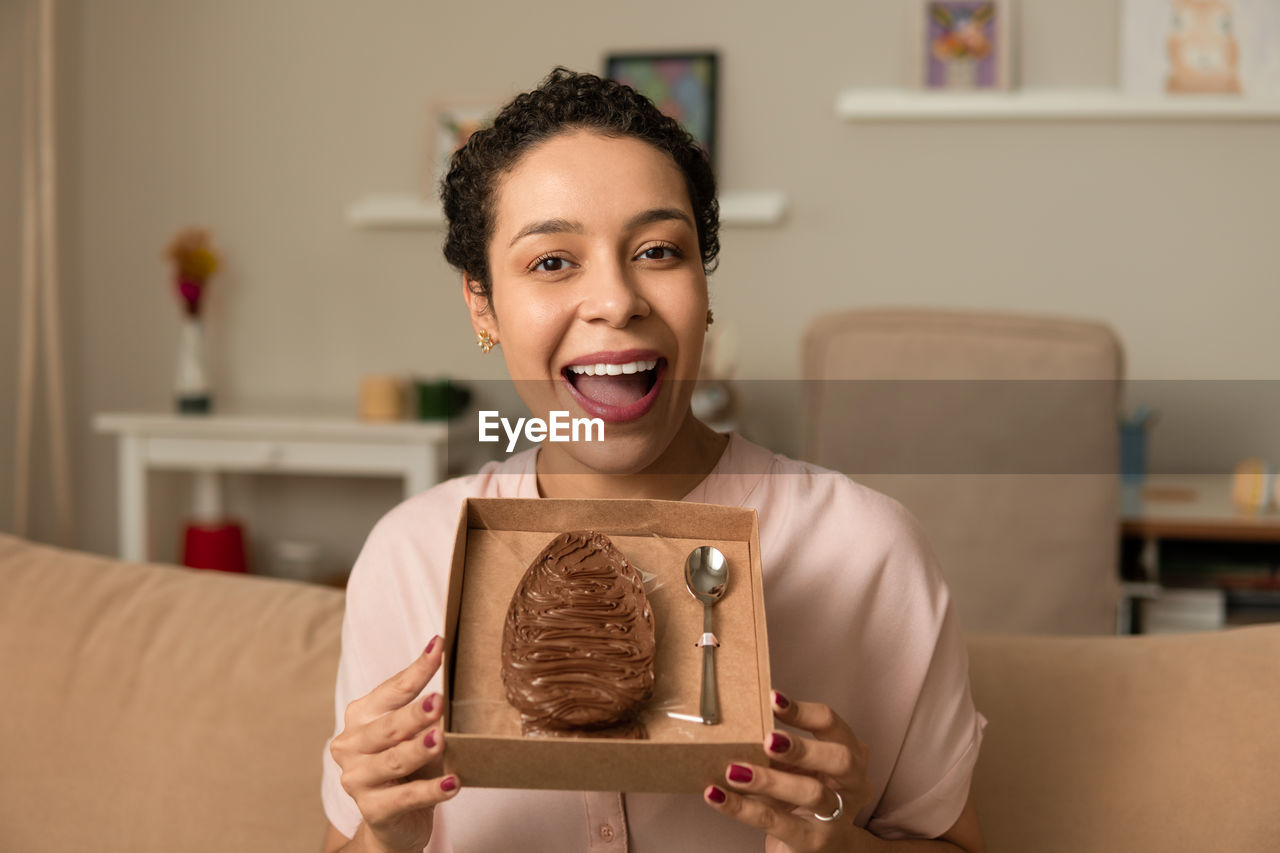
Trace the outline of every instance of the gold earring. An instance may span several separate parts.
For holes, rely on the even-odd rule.
[[[709,330],[714,321],[713,311],[708,308],[706,316],[706,329]]]
[[[477,335],[477,346],[482,350],[484,354],[488,354],[493,348],[496,342],[491,336],[488,330],[481,330]]]

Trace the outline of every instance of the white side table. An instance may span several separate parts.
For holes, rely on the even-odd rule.
[[[406,498],[439,482],[444,477],[448,427],[445,422],[405,422],[371,423],[350,419],[325,419],[298,417],[196,416],[130,413],[105,413],[94,416],[95,431],[118,435],[119,473],[119,553],[124,560],[146,561],[148,546],[147,505],[147,473],[151,470],[183,470],[195,472],[196,514],[207,517],[221,515],[222,495],[218,475],[222,472],[317,474],[345,476],[395,476],[403,479]]]

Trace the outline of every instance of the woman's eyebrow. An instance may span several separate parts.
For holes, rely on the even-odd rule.
[[[509,248],[526,237],[541,234],[570,233],[585,234],[585,227],[580,223],[558,218],[554,218],[528,224],[519,230],[509,244]],[[691,228],[695,227],[693,221],[687,213],[677,208],[655,208],[638,213],[626,222],[625,229],[630,230],[655,222],[676,220],[683,222]]]
[[[630,230],[638,227],[656,222],[674,220],[682,221],[691,228],[695,227],[693,221],[687,213],[677,208],[655,208],[640,213],[632,217],[626,224],[626,229]]]
[[[585,232],[585,228],[581,223],[571,222],[567,220],[556,218],[528,224],[518,232],[510,243],[509,247],[514,245],[522,239],[528,236],[540,234],[549,234],[570,232],[580,234]]]

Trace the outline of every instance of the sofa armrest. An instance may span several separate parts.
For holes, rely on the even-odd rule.
[[[0,753],[6,757],[0,780],[0,848],[18,850],[224,851],[317,851],[323,842],[325,824],[318,794],[322,751],[333,724],[333,692],[344,598],[337,590],[283,581],[124,562],[0,537],[0,668],[7,682],[0,694]]]
[[[969,636],[974,701],[989,722],[974,782],[989,850],[1083,851],[1270,850],[1280,835],[1280,811],[1275,805],[1280,752],[1280,624],[1209,633],[1131,637]]]

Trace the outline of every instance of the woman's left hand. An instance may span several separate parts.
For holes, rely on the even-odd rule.
[[[871,801],[872,791],[867,772],[868,748],[856,737],[845,721],[826,704],[792,701],[775,691],[771,698],[776,720],[812,734],[813,738],[792,736],[775,731],[766,738],[765,750],[774,760],[771,767],[732,763],[726,770],[727,786],[713,785],[704,790],[704,800],[719,812],[768,833],[766,848],[771,853],[816,853],[820,851],[848,851],[857,849],[860,841],[870,841],[873,837],[853,823],[856,814]]]

